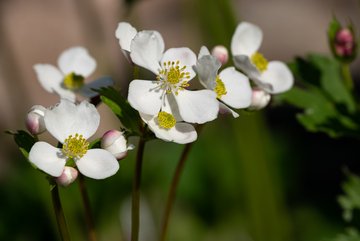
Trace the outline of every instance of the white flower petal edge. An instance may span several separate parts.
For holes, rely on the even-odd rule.
[[[118,25],[118,26],[115,33],[116,38],[119,40],[119,44],[122,50],[124,50],[130,52],[130,48],[132,39],[134,38],[137,33],[137,30],[130,24],[126,22],[120,22]]]
[[[162,37],[159,32],[153,31],[141,31],[136,34],[131,43],[130,52],[130,56],[133,63],[151,71],[157,75],[160,68],[159,61],[161,60],[163,52],[165,47],[164,42]]]
[[[216,94],[211,90],[204,90],[192,91],[184,90],[179,92],[175,98],[178,105],[180,114],[182,118],[185,122],[202,124],[209,121],[216,119],[219,110],[219,106],[218,102],[216,98]]]
[[[234,34],[233,34],[231,42],[231,48],[232,54],[233,56],[240,55],[245,55],[250,56],[256,52],[259,48],[262,42],[263,34],[260,28],[257,26],[253,24],[246,22],[241,22],[237,27]]]
[[[79,91],[83,96],[90,98],[97,96],[98,94],[97,92],[93,91],[93,89],[97,90],[103,87],[113,86],[114,84],[114,82],[111,77],[102,77],[98,79],[89,83],[88,83],[82,87]]]
[[[95,179],[103,179],[111,176],[115,174],[119,169],[119,164],[115,157],[109,152],[105,150],[101,149],[89,149],[83,157],[76,161],[76,165],[81,173],[86,176]]]
[[[199,80],[200,82],[205,88],[210,89],[214,89],[216,85],[216,78],[219,70],[221,66],[221,63],[214,57],[210,55],[205,55],[199,59],[196,66],[194,67],[198,75]]]
[[[45,90],[51,93],[60,88],[64,77],[62,73],[55,66],[48,64],[37,64],[33,66],[33,67],[37,75],[37,77],[40,83]]]
[[[227,93],[220,98],[224,103],[236,109],[248,107],[251,103],[252,94],[252,90],[248,78],[240,72],[236,71],[234,67],[228,67],[222,71],[219,75],[220,78],[223,82],[225,86]]]
[[[183,48],[171,48],[166,51],[163,56],[161,60],[161,64],[162,66],[165,61],[167,63],[168,61],[173,62],[179,61],[180,65],[180,69],[182,66],[186,66],[184,72],[189,72],[190,76],[189,80],[190,80],[196,76],[195,71],[191,68],[196,65],[197,59],[197,58],[194,52],[190,49],[186,47],[181,47]]]
[[[145,80],[134,80],[130,83],[129,88],[128,99],[129,103],[132,107],[140,112],[151,115],[157,115],[161,107],[162,101],[162,97],[164,90],[159,89],[157,84],[155,81]]]
[[[69,74],[73,72],[78,75],[80,75],[86,78],[92,74],[95,70],[96,66],[96,61],[89,54],[87,50],[83,47],[72,47],[62,52],[58,59],[58,65],[60,69],[65,75]]]
[[[261,84],[265,85],[269,85],[272,87],[265,90],[272,94],[276,94],[284,92],[288,90],[293,86],[294,82],[294,78],[291,72],[287,66],[283,62],[277,61],[271,61],[268,65],[268,69],[262,73],[261,77],[257,80]]]
[[[198,60],[199,59],[205,56],[210,55],[211,55],[210,51],[209,50],[206,46],[202,46],[200,49],[198,56]]]
[[[62,99],[60,103],[56,106],[51,109],[46,110],[44,119],[45,125],[50,134],[54,136],[57,140],[63,143],[66,138],[70,135],[78,134],[83,136],[86,140],[96,132],[100,122],[100,116],[95,106],[86,101],[84,101],[77,105],[68,100]]]
[[[185,123],[178,123],[173,127],[169,129],[165,129],[160,127],[157,122],[157,116],[152,116],[141,113],[140,114],[140,115],[144,121],[154,133],[156,137],[165,141],[171,141],[180,144],[186,144],[195,141],[197,138],[197,133],[195,129],[191,124]]]
[[[238,55],[233,57],[234,65],[241,70],[246,74],[252,79],[255,78],[259,78],[261,74],[257,68],[251,61],[249,57],[250,56],[242,55]]]
[[[66,157],[62,155],[62,153],[60,149],[56,148],[45,142],[36,142],[31,149],[29,153],[29,161],[33,164],[38,168],[48,174],[52,176],[57,177],[61,175],[65,166],[66,161]]]
[[[230,114],[235,118],[239,117],[239,114],[224,104],[220,102],[219,103],[219,113],[224,114]]]

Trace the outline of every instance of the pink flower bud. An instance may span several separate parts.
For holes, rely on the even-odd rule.
[[[272,96],[268,93],[260,89],[253,89],[252,94],[252,99],[251,104],[249,108],[249,110],[259,110],[267,106],[270,101],[271,97]]]
[[[31,134],[36,135],[41,133],[45,131],[46,129],[44,121],[44,117],[46,108],[40,105],[34,105],[30,110],[27,115],[25,125],[26,123],[26,127]]]
[[[106,150],[110,152],[112,154],[118,159],[123,159],[127,154],[127,150],[128,150],[127,146],[127,142],[122,132],[115,130],[108,130],[103,136],[101,142],[101,147]]]
[[[349,29],[345,28],[341,29],[336,33],[335,41],[335,45],[334,45],[337,56],[338,55],[341,57],[348,57],[352,55],[355,47],[355,43],[353,34]]]
[[[220,45],[216,45],[212,50],[212,55],[217,58],[222,65],[226,64],[228,60],[228,51],[225,46]]]
[[[78,170],[72,167],[65,166],[63,171],[61,175],[60,176],[56,178],[56,182],[60,185],[65,187],[69,185],[75,181],[78,175]]]

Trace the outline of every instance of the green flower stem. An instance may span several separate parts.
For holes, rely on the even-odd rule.
[[[94,220],[92,214],[90,205],[90,201],[88,195],[85,183],[85,179],[83,175],[80,173],[79,172],[78,184],[79,182],[79,187],[83,204],[85,213],[85,217],[88,230],[88,235],[89,241],[97,241],[95,229]]]
[[[62,207],[59,195],[58,184],[57,186],[56,182],[51,181],[49,182],[51,189],[51,193],[53,205],[54,210],[57,222],[59,233],[60,231],[61,240],[64,241],[70,241],[70,236],[67,228],[66,221]]]
[[[342,75],[344,80],[344,83],[347,89],[351,92],[352,92],[354,87],[353,80],[351,75],[350,68],[349,64],[343,63],[341,66]]]
[[[140,68],[138,66],[134,65],[133,68],[133,80],[138,79],[139,79],[140,73]]]
[[[165,211],[164,213],[160,239],[161,241],[165,241],[166,239],[167,230],[169,222],[169,219],[172,208],[176,195],[177,188],[185,163],[191,148],[194,142],[192,142],[187,144],[184,148],[179,161],[176,167],[174,175],[171,184],[166,203]]]
[[[131,237],[131,241],[138,241],[139,233],[139,223],[140,209],[139,211],[140,205],[140,187],[141,179],[142,167],[144,150],[146,141],[143,137],[140,137],[137,154],[135,167],[135,171],[133,181],[132,203],[132,216]]]

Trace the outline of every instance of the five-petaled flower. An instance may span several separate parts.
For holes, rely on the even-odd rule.
[[[206,88],[212,90],[216,93],[217,98],[219,102],[221,112],[227,112],[231,113],[235,117],[240,116],[234,111],[230,107],[237,109],[246,108],[250,106],[251,101],[252,91],[248,78],[243,74],[237,71],[236,71],[234,67],[229,67],[223,70],[219,74],[218,71],[221,66],[220,62],[216,57],[211,55],[208,49],[204,45],[200,51],[197,64],[195,68],[197,73],[199,77],[200,83]]]
[[[131,43],[131,50],[130,55],[133,62],[134,63],[151,71],[156,75],[156,80],[141,80],[137,79],[132,81],[129,86],[128,100],[131,106],[143,114],[156,116],[162,111],[162,107],[167,103],[169,104],[171,109],[177,109],[182,120],[191,123],[203,123],[216,119],[219,107],[216,99],[216,95],[213,91],[205,90],[192,91],[187,89],[190,81],[196,75],[192,67],[196,64],[196,55],[188,48],[172,48],[163,53],[164,49],[164,43],[160,34],[149,31],[141,31],[136,34]]]
[[[237,27],[231,41],[231,49],[235,66],[241,70],[261,88],[272,94],[282,93],[288,90],[293,86],[294,80],[292,73],[284,63],[279,61],[272,61],[268,62],[258,51],[262,42],[263,33],[259,27],[253,24],[246,22],[242,22]]]
[[[76,92],[90,99],[98,94],[92,90],[108,86],[113,85],[112,79],[108,77],[103,77],[89,83],[85,84],[85,79],[91,75],[95,71],[96,65],[96,61],[92,58],[84,47],[73,47],[62,52],[58,59],[58,68],[50,64],[37,64],[33,66],[40,83],[45,90],[51,93],[56,92],[61,98],[65,98],[74,102],[76,98]]]
[[[95,133],[100,123],[100,117],[96,107],[85,100],[78,105],[66,99],[62,99],[58,105],[45,111],[44,121],[48,132],[62,144],[62,148],[57,148],[43,141],[36,142],[31,149],[29,155],[29,161],[38,168],[51,176],[58,177],[63,173],[65,166],[76,166],[83,175],[96,179],[102,179],[113,175],[119,170],[119,164],[115,157],[109,152],[103,149],[89,149],[89,142],[86,140]]]

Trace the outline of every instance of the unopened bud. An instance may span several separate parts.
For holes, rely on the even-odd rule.
[[[355,48],[355,43],[353,33],[347,28],[342,28],[344,29],[340,29],[336,34],[335,41],[335,46],[334,44],[335,50],[337,55],[341,57],[349,57],[354,54],[353,53]]]
[[[65,166],[63,171],[61,175],[60,176],[56,178],[56,182],[60,185],[65,187],[69,185],[75,181],[78,175],[78,170],[72,167]]]
[[[221,45],[216,45],[212,50],[212,55],[217,58],[222,65],[226,64],[228,60],[228,51],[226,47]]]
[[[46,108],[40,105],[34,105],[30,110],[27,115],[25,125],[26,123],[26,127],[31,134],[36,135],[37,135],[45,131],[46,129],[44,121],[44,117]]]
[[[271,97],[272,96],[268,93],[260,89],[253,89],[252,92],[252,98],[250,106],[248,109],[251,110],[259,110],[267,106],[270,101]]]
[[[103,136],[101,142],[101,147],[106,150],[108,151],[115,156],[115,158],[119,159],[123,159],[127,154],[127,150],[128,150],[127,146],[127,142],[122,132],[115,130],[108,130]]]

